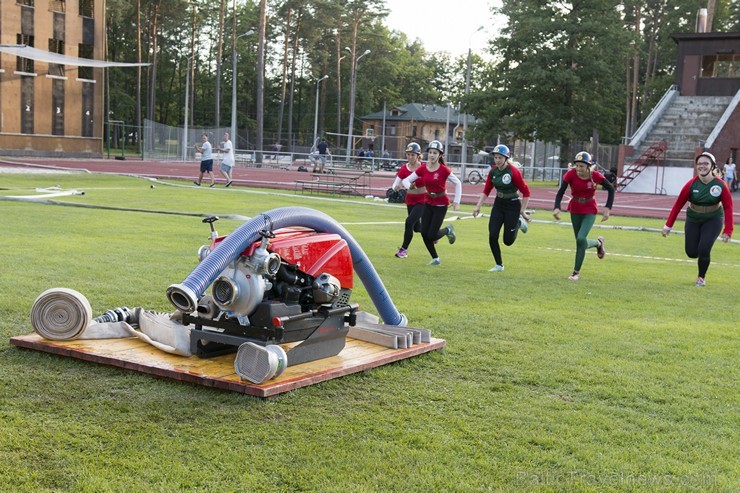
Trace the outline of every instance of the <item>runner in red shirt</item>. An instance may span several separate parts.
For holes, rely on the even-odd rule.
[[[572,281],[579,281],[580,272],[587,248],[597,248],[597,258],[602,259],[606,253],[604,246],[605,241],[603,236],[599,236],[596,240],[589,240],[587,237],[594,224],[598,208],[595,198],[596,187],[600,183],[608,193],[608,199],[603,211],[602,222],[608,220],[614,199],[614,188],[604,176],[593,168],[594,162],[589,152],[579,152],[574,158],[574,167],[564,174],[560,188],[557,193],[553,211],[553,215],[556,220],[560,219],[560,208],[562,199],[567,188],[570,185],[572,195],[568,207],[576,240],[576,252],[574,270],[568,279]]]
[[[459,179],[444,162],[443,155],[444,149],[441,142],[435,140],[430,142],[427,149],[428,157],[427,164],[421,166],[409,176],[401,181],[404,188],[410,189],[412,185],[426,188],[426,200],[421,220],[422,224],[421,232],[425,245],[433,260],[428,265],[435,266],[440,265],[441,261],[437,253],[435,245],[436,241],[447,235],[450,244],[455,243],[456,237],[453,226],[449,224],[445,229],[440,229],[450,204],[450,199],[446,191],[446,184],[448,180],[455,185],[455,196],[452,202],[452,209],[458,211],[462,193],[462,185]]]
[[[724,230],[721,237],[724,242],[729,241],[733,232],[733,202],[728,185],[714,174],[717,168],[714,156],[708,152],[703,152],[695,158],[697,176],[688,181],[682,189],[673,206],[662,232],[664,237],[668,236],[684,204],[688,201],[689,205],[686,215],[685,230],[685,251],[688,257],[698,259],[698,276],[696,282],[696,287],[702,287],[706,285],[705,278],[710,262],[711,249],[722,229],[724,221]]]
[[[403,242],[395,256],[399,258],[406,258],[408,255],[408,249],[413,237],[413,233],[421,231],[421,219],[426,199],[426,188],[423,186],[419,187],[412,185],[406,193],[404,201],[407,207],[407,217],[405,223]],[[422,154],[420,144],[413,142],[407,145],[405,152],[406,154],[407,163],[401,166],[398,172],[392,187],[395,192],[401,189],[402,180],[409,176],[421,166],[423,165],[421,158]]]

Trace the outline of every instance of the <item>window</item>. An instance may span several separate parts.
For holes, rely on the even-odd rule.
[[[28,76],[21,76],[21,97],[20,101],[21,119],[21,133],[28,134],[34,134],[34,82],[35,78]]]
[[[417,126],[415,125],[413,126],[412,127],[412,137],[416,137],[417,135]]]
[[[440,130],[438,129],[435,130],[435,135],[434,140],[439,140],[439,138]]]
[[[710,78],[729,78],[740,77],[740,54],[719,54],[717,55],[708,55],[702,57],[702,62],[701,77]]]
[[[19,72],[30,73],[34,73],[34,61],[23,57],[17,57],[17,63],[16,70]],[[34,47],[34,36],[30,35],[22,34],[17,34],[17,44],[23,44],[30,47]]]
[[[64,41],[52,38],[50,38],[48,51],[51,53],[64,54]],[[51,63],[49,65],[49,75],[60,76],[64,76],[64,65]]]
[[[395,136],[396,134],[396,127],[395,125],[391,125],[389,128],[389,133],[391,136]]]
[[[64,86],[65,82],[62,80],[53,80],[52,87],[52,135],[64,135]]]
[[[93,137],[94,95],[94,83],[82,83],[82,137]]]
[[[78,0],[79,2],[78,7],[79,11],[79,15],[86,17],[90,17],[90,18],[94,17],[94,0]]]
[[[93,46],[88,44],[82,44],[82,43],[78,45],[78,54],[79,58],[93,59]],[[92,67],[87,67],[79,66],[78,69],[78,78],[83,79],[93,80],[93,72]]]
[[[29,7],[34,7],[34,0],[16,0],[16,2],[17,4]]]
[[[65,0],[50,0],[49,3],[49,10],[53,12],[65,12],[65,6],[66,8]]]

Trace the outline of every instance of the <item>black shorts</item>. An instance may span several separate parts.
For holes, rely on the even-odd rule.
[[[208,172],[212,172],[213,163],[213,159],[209,159],[207,160],[202,160],[200,163],[200,172],[203,173]]]

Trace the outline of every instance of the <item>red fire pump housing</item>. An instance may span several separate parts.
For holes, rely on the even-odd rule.
[[[261,232],[263,238],[248,246],[212,283],[210,296],[204,296],[199,302],[197,315],[187,314],[183,315],[183,323],[196,325],[191,332],[191,348],[194,354],[206,357],[232,352],[247,341],[263,346],[302,341],[287,352],[291,365],[335,355],[343,349],[349,325],[354,325],[358,306],[349,303],[354,280],[353,264],[350,249],[346,241],[337,234],[319,232],[303,228],[286,228],[270,232]],[[216,237],[210,245],[200,249],[201,260],[213,251],[225,237]]]

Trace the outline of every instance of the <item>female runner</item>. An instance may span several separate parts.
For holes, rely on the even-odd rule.
[[[511,159],[511,153],[508,147],[504,145],[497,145],[492,152],[495,164],[489,172],[483,190],[473,211],[473,216],[477,217],[480,212],[481,205],[495,187],[496,194],[489,221],[489,246],[493,255],[496,265],[488,271],[493,272],[499,272],[504,271],[501,250],[499,243],[500,230],[504,227],[504,245],[511,246],[515,242],[519,229],[525,234],[528,229],[529,215],[526,211],[530,195],[530,190],[523,177],[518,167],[513,165]],[[517,191],[522,192],[521,200]]]
[[[410,189],[413,183],[416,187],[424,187],[427,191],[425,204],[421,220],[422,224],[421,231],[425,245],[432,258],[428,265],[435,266],[442,264],[434,243],[446,235],[451,245],[455,242],[456,238],[453,226],[449,224],[445,229],[440,229],[451,201],[446,191],[446,182],[449,181],[455,185],[455,196],[452,202],[453,211],[458,211],[462,193],[462,185],[460,181],[444,163],[443,155],[444,149],[441,142],[435,140],[430,142],[427,149],[428,161],[426,165],[422,165],[402,181],[403,188]]]
[[[724,230],[721,237],[724,242],[728,242],[733,234],[733,202],[730,191],[725,182],[714,174],[717,167],[715,157],[710,152],[703,152],[697,156],[695,160],[697,176],[688,181],[683,187],[672,208],[662,232],[663,237],[668,236],[683,205],[688,201],[689,205],[686,213],[685,232],[685,251],[688,257],[698,259],[698,276],[696,282],[696,287],[702,287],[706,285],[705,277],[710,263],[711,249],[721,230],[724,221]]]
[[[403,242],[395,256],[399,258],[406,258],[408,255],[408,248],[413,238],[414,232],[421,232],[421,219],[426,198],[426,189],[424,186],[418,187],[412,185],[407,192],[404,199],[407,209],[407,216],[405,223]],[[407,145],[405,152],[408,163],[401,166],[398,172],[392,187],[395,192],[401,188],[402,180],[409,176],[423,164],[421,160],[421,146],[417,143],[413,142]]]
[[[578,281],[580,277],[580,272],[585,256],[586,248],[597,248],[597,258],[602,259],[605,255],[605,240],[603,236],[599,236],[596,240],[589,240],[587,237],[594,224],[598,208],[595,198],[596,187],[600,183],[608,193],[607,201],[602,214],[602,222],[608,220],[613,203],[615,190],[609,181],[600,172],[593,170],[594,163],[590,154],[586,151],[577,153],[574,160],[574,167],[564,174],[560,188],[557,193],[553,211],[553,215],[556,220],[560,219],[560,208],[562,199],[567,188],[570,184],[572,197],[568,205],[573,229],[576,239],[576,252],[574,269],[568,279],[572,281]]]

